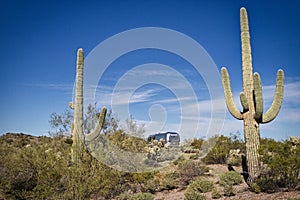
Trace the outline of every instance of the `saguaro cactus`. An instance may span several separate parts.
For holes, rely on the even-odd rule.
[[[84,54],[82,49],[80,48],[77,52],[76,72],[75,95],[75,103],[69,103],[70,108],[74,109],[74,122],[72,130],[72,137],[73,141],[72,146],[72,160],[74,163],[78,163],[82,156],[82,153],[84,149],[84,141],[90,141],[94,139],[99,133],[100,135],[101,130],[103,127],[107,110],[105,107],[103,107],[99,117],[99,120],[97,125],[93,132],[87,135],[84,134],[83,115],[83,82],[84,72],[83,74],[84,68]]]
[[[227,107],[232,116],[239,120],[244,120],[244,135],[246,146],[246,165],[245,169],[249,169],[246,173],[249,178],[248,183],[259,176],[259,169],[258,150],[260,143],[260,138],[259,123],[266,123],[272,121],[277,115],[280,109],[282,102],[284,86],[284,74],[282,70],[278,70],[277,74],[275,95],[271,106],[264,115],[263,110],[263,102],[261,80],[259,74],[252,72],[252,61],[249,30],[247,13],[245,8],[241,8],[240,13],[240,20],[242,51],[242,58],[243,90],[240,94],[240,99],[243,109],[241,113],[236,106],[233,99],[230,83],[230,79],[226,67],[221,68],[223,86]]]

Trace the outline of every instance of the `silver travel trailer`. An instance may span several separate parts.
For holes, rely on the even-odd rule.
[[[179,145],[180,141],[180,135],[176,132],[166,132],[164,133],[159,133],[148,136],[148,140],[149,142],[153,140],[158,140],[163,139],[166,143],[170,143],[172,145]]]

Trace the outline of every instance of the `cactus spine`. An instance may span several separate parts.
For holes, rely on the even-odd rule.
[[[83,154],[82,154],[84,150],[84,141],[90,141],[92,140],[100,134],[101,130],[103,127],[107,110],[105,107],[103,107],[99,117],[99,120],[97,125],[93,132],[85,136],[84,134],[83,115],[83,89],[84,67],[84,55],[83,51],[80,47],[77,52],[76,71],[75,95],[75,103],[69,103],[70,108],[75,110],[74,111],[74,122],[72,130],[72,141],[73,139],[72,148],[72,162],[74,163],[78,163],[81,159]]]
[[[264,115],[263,110],[263,102],[261,80],[259,74],[252,72],[252,61],[249,30],[247,13],[245,8],[241,8],[240,13],[241,40],[242,46],[242,63],[243,85],[243,90],[240,94],[240,99],[243,109],[241,113],[236,106],[233,99],[230,83],[230,79],[226,68],[224,67],[221,69],[224,92],[227,107],[232,116],[239,120],[244,120],[244,135],[246,146],[246,164],[245,168],[247,171],[248,183],[259,176],[259,169],[258,150],[260,142],[260,138],[259,123],[267,123],[275,119],[280,109],[282,102],[284,86],[284,74],[282,70],[277,70],[276,89],[273,102],[271,106]]]

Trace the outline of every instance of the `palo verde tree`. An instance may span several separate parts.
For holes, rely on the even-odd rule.
[[[260,137],[259,124],[267,123],[275,119],[280,109],[282,102],[284,87],[284,73],[282,70],[278,70],[277,74],[275,95],[271,107],[263,114],[263,103],[261,79],[258,73],[252,73],[252,61],[249,30],[247,13],[245,8],[241,8],[240,13],[241,42],[242,50],[242,61],[243,83],[243,90],[240,94],[240,99],[243,109],[242,113],[238,110],[234,102],[231,89],[229,76],[226,67],[221,68],[223,86],[227,107],[232,116],[239,120],[244,120],[244,135],[246,146],[246,167],[248,179],[248,184],[259,176],[259,159],[258,150],[260,143]]]

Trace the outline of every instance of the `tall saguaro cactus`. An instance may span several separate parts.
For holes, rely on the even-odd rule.
[[[103,127],[107,110],[105,107],[102,108],[97,125],[93,132],[87,135],[84,134],[84,123],[83,112],[84,108],[83,103],[83,89],[84,67],[84,54],[82,49],[80,48],[77,52],[76,72],[75,95],[75,103],[69,103],[69,105],[73,110],[74,108],[74,122],[72,130],[72,137],[73,141],[72,146],[72,159],[73,163],[78,163],[78,161],[82,158],[82,154],[85,148],[84,147],[84,141],[90,141],[97,137],[100,133]]]
[[[282,70],[278,70],[277,74],[275,95],[271,107],[263,114],[263,102],[261,80],[259,74],[252,72],[252,61],[249,30],[247,13],[245,8],[241,8],[240,13],[241,42],[242,44],[242,63],[243,85],[243,90],[240,94],[240,99],[243,109],[241,113],[236,106],[233,99],[230,83],[230,79],[226,67],[221,68],[223,86],[227,107],[232,116],[239,120],[244,120],[244,135],[246,146],[246,162],[248,171],[249,181],[253,180],[259,176],[259,169],[258,150],[260,143],[260,138],[259,123],[267,123],[275,119],[280,109],[282,102],[284,86],[284,74]]]

